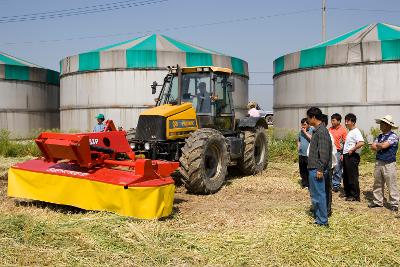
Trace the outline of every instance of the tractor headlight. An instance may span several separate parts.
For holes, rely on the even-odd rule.
[[[135,149],[135,144],[132,144],[130,145],[131,149]]]
[[[150,150],[150,143],[145,143],[144,146],[145,150]]]

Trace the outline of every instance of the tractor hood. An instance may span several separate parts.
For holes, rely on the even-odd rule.
[[[147,115],[156,116],[169,117],[175,114],[180,113],[192,107],[192,103],[184,103],[180,105],[175,105],[167,104],[148,109],[142,112],[141,115]]]
[[[139,140],[145,140],[150,141],[157,140],[161,141],[186,138],[191,132],[197,130],[198,126],[196,115],[196,112],[191,103],[184,103],[180,105],[175,105],[167,104],[148,109],[141,113],[137,126],[135,138]]]

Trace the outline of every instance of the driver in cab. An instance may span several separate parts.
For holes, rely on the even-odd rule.
[[[197,103],[197,109],[196,111],[200,113],[210,113],[211,111],[211,95],[206,89],[206,83],[204,82],[200,82],[198,85],[199,92],[196,94],[198,100]]]

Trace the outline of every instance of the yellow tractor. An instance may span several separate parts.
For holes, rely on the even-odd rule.
[[[263,118],[246,117],[242,119],[236,119],[232,94],[234,90],[234,81],[231,76],[233,72],[229,69],[209,66],[189,67],[181,68],[177,66],[169,69],[162,85],[158,85],[155,81],[151,87],[154,95],[158,86],[162,87],[156,102],[156,106],[141,113],[134,137],[129,139],[132,149],[138,154],[144,154],[146,158],[180,162],[181,179],[189,192],[199,194],[209,194],[217,192],[225,182],[228,166],[236,165],[243,174],[252,175],[260,172],[267,167],[267,138],[265,130],[268,126]]]

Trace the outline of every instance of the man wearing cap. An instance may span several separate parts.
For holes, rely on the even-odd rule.
[[[102,114],[98,114],[98,116],[96,116],[96,117],[98,124],[94,127],[93,132],[103,132],[106,126],[106,125],[103,124],[103,123],[105,119],[104,115]]]
[[[371,208],[383,207],[384,184],[386,183],[389,191],[389,203],[391,206],[391,210],[397,212],[398,210],[399,201],[400,197],[397,185],[396,160],[396,155],[398,148],[399,137],[391,130],[398,128],[393,121],[391,115],[387,115],[381,119],[376,119],[376,123],[380,124],[380,129],[382,132],[374,141],[371,146],[372,150],[376,151],[376,162],[374,172],[373,198],[373,202],[368,205]]]

